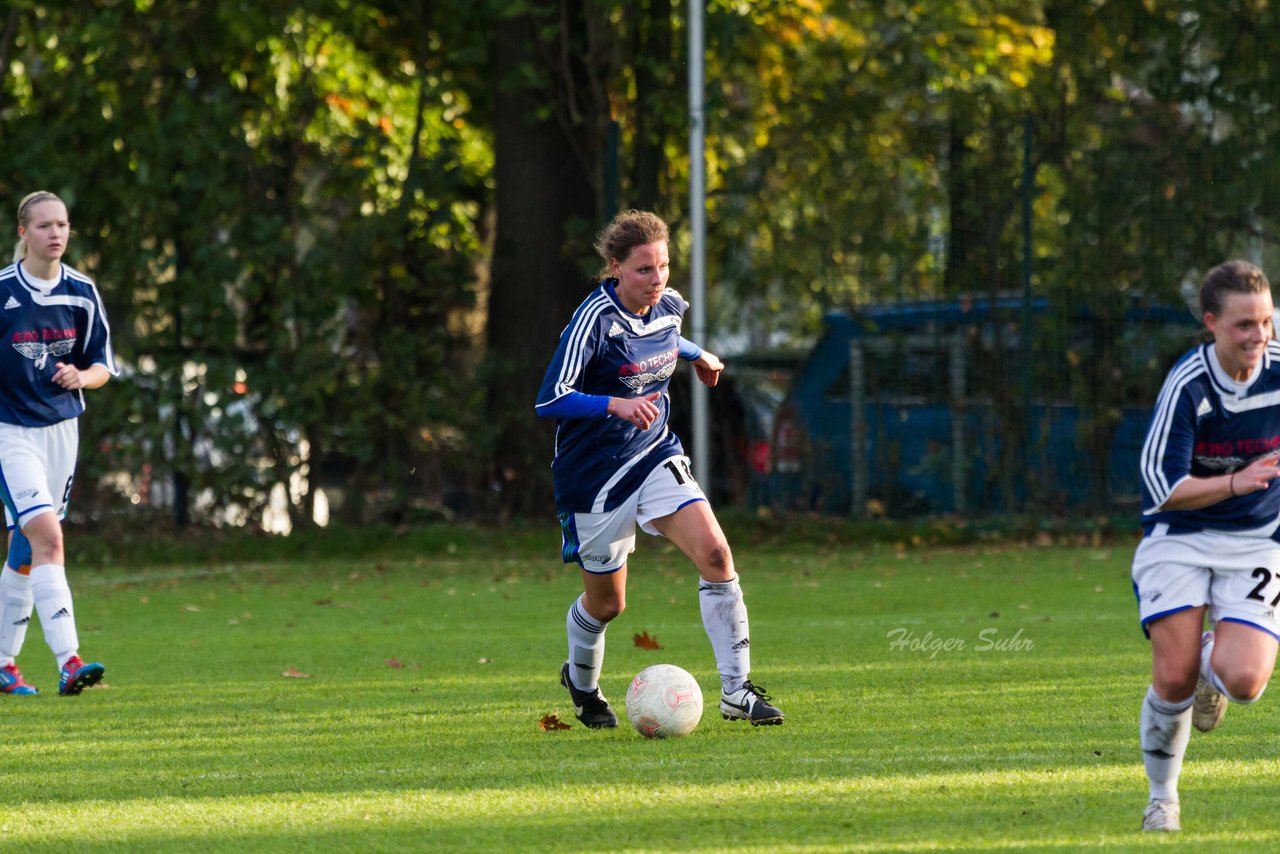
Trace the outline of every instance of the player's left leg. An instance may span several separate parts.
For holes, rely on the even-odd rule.
[[[728,542],[708,503],[703,499],[683,504],[671,514],[642,520],[642,527],[654,529],[677,545],[697,566],[699,573],[699,603],[705,631],[712,645],[722,683],[721,712],[726,719],[748,720],[754,725],[783,723],[784,715],[771,701],[764,688],[753,684],[750,679],[750,637],[747,611]]]
[[[1260,698],[1273,672],[1279,647],[1280,629],[1274,614],[1275,601],[1280,601],[1280,576],[1269,555],[1260,555],[1258,560],[1250,562],[1251,570],[1231,569],[1214,572],[1211,591],[1213,605],[1210,616],[1215,622],[1214,631],[1204,635],[1196,700],[1195,725],[1202,731],[1211,731],[1221,720],[1229,701],[1247,705]]]
[[[1276,637],[1264,628],[1225,617],[1216,624],[1209,663],[1205,671],[1216,689],[1232,702],[1243,704],[1255,703],[1263,694],[1274,669],[1279,645]]]
[[[31,542],[33,554],[30,576],[31,592],[46,642],[55,656],[60,673],[59,694],[74,695],[101,680],[104,670],[101,664],[84,662],[78,655],[79,642],[72,597],[62,559],[63,551],[61,529],[56,513],[50,510],[27,520],[23,526],[23,532]]]
[[[59,694],[74,695],[102,680],[105,668],[99,663],[86,663],[79,656],[79,642],[71,593],[67,579],[62,524],[68,509],[79,446],[78,424],[75,418],[32,432],[35,456],[44,466],[47,503],[19,516],[18,521],[32,548],[31,591],[46,641],[54,655],[60,672]]]

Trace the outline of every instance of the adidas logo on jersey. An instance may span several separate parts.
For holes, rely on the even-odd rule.
[[[615,337],[624,334],[625,330],[623,328],[617,321],[614,320],[607,334],[608,337]]]
[[[1203,398],[1197,409],[1196,415],[1199,417],[1212,413],[1212,405],[1207,397]]]
[[[4,306],[5,310],[9,310],[20,307],[20,303],[11,295],[6,302]]]

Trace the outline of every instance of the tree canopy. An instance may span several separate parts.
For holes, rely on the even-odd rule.
[[[101,514],[127,501],[182,520],[262,523],[274,489],[294,525],[310,523],[322,488],[339,516],[402,521],[455,512],[547,512],[549,431],[532,416],[532,396],[560,329],[598,266],[590,240],[617,207],[650,207],[673,222],[676,268],[688,247],[685,5],[667,0],[522,0],[268,3],[116,0],[62,4],[14,0],[0,25],[0,188],[11,204],[38,187],[64,196],[78,232],[68,260],[100,282],[127,375],[91,400],[80,483],[94,485]],[[1177,301],[1205,268],[1232,254],[1271,259],[1280,198],[1273,37],[1280,32],[1280,10],[1267,0],[1069,2],[1065,0],[838,3],[827,0],[708,0],[706,35],[710,332],[714,350],[804,342],[830,309],[921,297],[994,294],[1019,289],[1026,268],[1034,291],[1062,306],[1090,305],[1105,330],[1131,301]],[[1105,436],[1107,409],[1124,390],[1115,334],[1087,343],[1053,339],[1058,356],[1086,364],[1074,393]],[[993,366],[993,384],[1013,394],[1020,381],[1013,366]],[[1031,258],[1025,257],[1023,205],[1031,205]]]

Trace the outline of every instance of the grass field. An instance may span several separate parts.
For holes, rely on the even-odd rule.
[[[1137,831],[1147,792],[1136,741],[1138,703],[1147,684],[1148,650],[1136,626],[1128,569],[1132,543],[1083,547],[841,545],[837,540],[739,543],[735,550],[751,615],[754,673],[788,715],[784,727],[756,728],[719,719],[714,663],[700,624],[692,569],[668,545],[644,537],[633,560],[628,610],[610,630],[603,690],[620,707],[629,677],[647,664],[668,660],[689,669],[701,682],[708,710],[698,730],[683,740],[647,741],[625,726],[600,733],[579,726],[555,677],[565,654],[564,612],[580,588],[576,571],[560,565],[551,536],[479,536],[451,545],[447,532],[418,554],[388,550],[366,561],[326,558],[71,569],[84,653],[108,665],[106,684],[74,699],[57,697],[52,661],[36,628],[19,663],[44,694],[33,699],[4,698],[5,746],[0,763],[0,850],[85,851],[1034,851],[1204,849],[1253,852],[1280,848],[1275,702],[1233,708],[1220,731],[1194,737],[1182,784],[1184,833],[1153,839]],[[539,719],[558,711],[574,728],[543,733]],[[645,630],[663,645],[658,652],[636,648],[631,637]]]

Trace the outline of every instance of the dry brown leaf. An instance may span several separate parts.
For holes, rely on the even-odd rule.
[[[292,678],[313,678],[311,674],[304,673],[291,666],[281,673],[281,677]]]
[[[386,666],[393,669],[400,669],[405,667],[405,664],[396,657],[393,657],[385,660]]]
[[[558,714],[553,712],[544,714],[539,721],[539,729],[544,732],[550,731],[567,730],[573,728],[568,724],[564,723],[560,718]]]
[[[649,650],[659,650],[663,647],[657,642],[656,638],[652,637],[646,631],[634,635],[634,645],[639,648]]]

